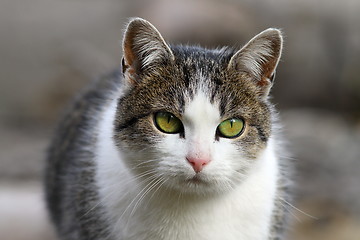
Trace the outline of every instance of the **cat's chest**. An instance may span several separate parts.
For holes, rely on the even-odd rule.
[[[268,238],[269,221],[271,213],[272,198],[267,198],[249,199],[246,190],[251,190],[245,188],[228,195],[205,201],[193,202],[178,202],[182,199],[175,200],[162,206],[161,205],[161,199],[154,199],[157,204],[140,207],[137,212],[133,215],[130,221],[125,224],[127,230],[124,231],[121,239],[128,240],[159,240],[163,239],[180,240],[186,239],[207,240],[216,240],[225,239],[230,240],[234,239],[253,240],[263,240]],[[272,189],[265,194],[273,195]]]

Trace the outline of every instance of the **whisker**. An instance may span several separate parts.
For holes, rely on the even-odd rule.
[[[139,163],[130,169],[132,169],[132,170],[136,169],[140,167],[144,167],[151,166],[151,162],[152,163],[160,161],[157,159],[152,159],[144,161],[143,161]],[[149,165],[146,165],[147,164]],[[143,166],[144,165],[146,166]]]
[[[160,182],[161,184],[162,178],[157,178],[155,182],[153,182],[153,183],[142,195],[138,200],[134,206],[132,212],[130,214],[130,219],[131,217],[135,211],[137,207],[150,191],[156,187]]]
[[[149,201],[150,201],[155,194],[165,183],[165,178],[161,175],[159,179],[160,181],[161,179],[160,183],[156,189],[154,190],[152,195],[150,196]]]
[[[148,179],[151,180],[134,198],[129,204],[120,217],[121,219],[123,216],[134,202],[138,200],[136,199],[143,194],[143,193],[147,191],[148,187],[152,185],[157,179],[157,177],[156,176],[152,176],[152,177]],[[145,182],[144,180],[143,182]]]
[[[162,178],[155,178],[151,183],[146,186],[145,186],[143,190],[146,189],[141,195],[138,199],[133,207],[132,211],[130,212],[126,226],[127,229],[130,220],[133,216],[135,212],[140,204],[145,198],[152,190],[153,189],[162,182]],[[147,186],[151,185],[150,186],[150,187]],[[139,196],[139,195],[140,194],[136,195]],[[137,197],[133,198],[136,199],[136,198]],[[131,205],[130,203],[129,207]]]
[[[296,220],[300,223],[302,223],[302,220],[295,214],[291,211],[293,209],[288,208],[287,205],[283,204],[285,203],[280,202],[281,206],[283,206]]]
[[[117,220],[115,226],[117,226],[113,229],[112,234],[118,230],[117,227],[119,227],[119,223],[123,218],[126,212],[128,212],[128,211],[135,201],[137,201],[138,197],[142,195],[144,191],[146,191],[148,187],[148,186],[152,185],[157,179],[156,176],[151,176],[150,178],[143,180],[140,184],[144,183],[147,181],[151,181],[149,182],[148,182],[146,186],[142,188],[142,189],[131,201],[123,212]],[[128,226],[129,220],[129,218],[125,227],[126,229]]]
[[[154,170],[149,170],[145,171],[141,174],[129,179],[125,179],[128,180],[120,183],[118,182],[110,186],[107,186],[107,188],[111,188],[115,187],[119,185],[126,185],[137,180],[145,177],[152,174],[156,173],[156,171]],[[80,218],[81,219],[88,215],[90,213],[97,207],[101,204],[107,199],[118,192],[114,191],[112,192],[111,192],[87,210]]]
[[[282,198],[280,198],[278,199],[282,201],[292,208],[306,216],[315,220],[319,220],[319,218],[305,212],[296,207],[284,199]]]

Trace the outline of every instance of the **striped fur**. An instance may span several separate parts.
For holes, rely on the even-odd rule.
[[[60,238],[66,240],[79,239],[137,240],[186,239],[215,240],[219,239],[268,240],[283,239],[287,213],[282,202],[288,200],[288,184],[287,163],[283,157],[275,109],[267,98],[281,53],[282,45],[281,31],[269,29],[256,36],[240,50],[225,48],[212,50],[191,46],[169,46],[154,26],[142,19],[135,18],[129,24],[125,33],[123,44],[124,51],[123,68],[118,72],[102,79],[87,89],[75,102],[59,126],[48,155],[46,178],[46,189],[48,206]],[[154,114],[160,111],[170,112],[182,121],[184,129],[183,134],[166,134],[158,130],[154,124]],[[234,139],[228,139],[217,136],[217,127],[220,122],[233,117],[244,119],[245,129],[242,135]],[[194,172],[186,157],[189,153],[210,158],[210,162],[201,172]]]

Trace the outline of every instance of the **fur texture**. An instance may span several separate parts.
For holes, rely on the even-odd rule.
[[[46,180],[47,198],[51,214],[62,239],[115,239],[119,240],[166,239],[202,239],[206,240],[227,239],[253,240],[258,239],[282,239],[287,215],[282,203],[287,199],[287,180],[284,160],[279,153],[280,144],[276,122],[276,113],[267,98],[281,54],[282,38],[279,30],[269,29],[259,34],[238,51],[228,48],[211,50],[187,46],[169,46],[155,28],[147,20],[133,19],[128,25],[123,41],[124,55],[122,72],[103,79],[89,89],[78,99],[61,125],[50,150]],[[154,122],[154,115],[158,112],[169,112],[179,119],[184,127],[181,133],[168,134],[159,130]],[[235,138],[226,138],[218,134],[218,126],[222,121],[233,118],[242,119],[245,127],[241,135]],[[192,158],[207,159],[207,164],[197,173],[187,159]]]

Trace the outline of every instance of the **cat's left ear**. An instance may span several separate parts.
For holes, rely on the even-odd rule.
[[[123,58],[122,62],[125,78],[130,84],[135,85],[141,81],[140,76],[145,72],[155,70],[163,64],[164,62],[173,60],[174,56],[169,46],[168,46],[159,32],[150,22],[140,18],[133,18],[129,23],[125,32],[123,42]]]
[[[262,97],[266,98],[269,93],[271,87],[273,83],[276,68],[281,56],[283,41],[282,33],[279,29],[270,28],[262,32],[257,35],[247,43],[244,47],[234,54],[229,63],[228,68],[231,69],[244,72],[250,75],[254,80],[259,88],[260,94]]]

